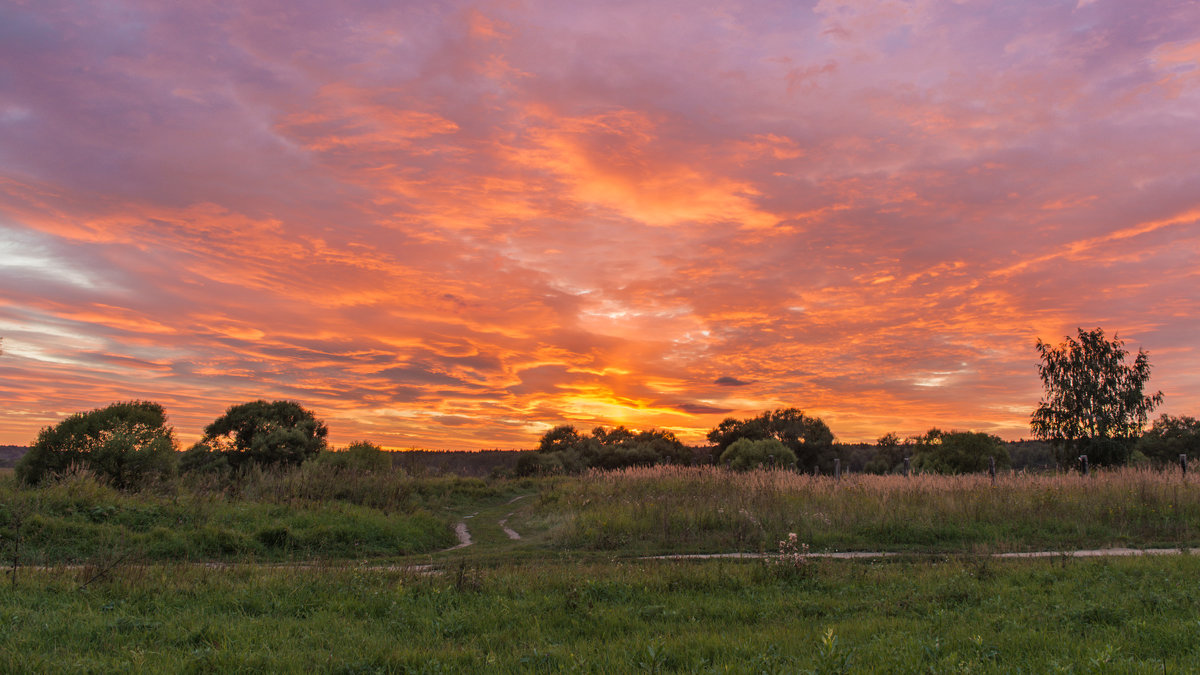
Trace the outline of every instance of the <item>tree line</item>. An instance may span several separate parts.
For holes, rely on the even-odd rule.
[[[319,456],[333,467],[353,465],[365,469],[382,468],[391,463],[378,446],[364,441],[352,443],[343,452],[326,454],[328,427],[311,412],[293,401],[257,401],[230,406],[222,415],[205,427],[202,439],[183,452],[178,452],[178,442],[162,405],[148,401],[117,402],[103,408],[73,414],[56,425],[42,429],[33,445],[17,463],[14,472],[22,483],[37,484],[49,478],[84,468],[119,489],[137,489],[184,472],[232,473],[252,466],[271,467],[295,466]]]
[[[183,472],[237,473],[252,466],[289,467],[317,458],[331,466],[374,470],[392,465],[379,446],[362,440],[351,444],[341,452],[327,453],[328,426],[295,401],[257,401],[233,405],[205,428],[203,437],[182,454],[162,406],[148,401],[123,402],[75,414],[42,431],[16,467],[17,478],[28,485],[83,467],[121,489],[133,489]],[[1031,417],[1033,435],[1049,443],[1059,466],[1070,467],[1083,455],[1094,465],[1163,464],[1200,452],[1200,423],[1193,417],[1161,415],[1143,434],[1150,412],[1164,400],[1161,392],[1144,393],[1150,373],[1149,357],[1142,349],[1128,365],[1123,342],[1115,336],[1109,341],[1099,327],[1053,346],[1038,340],[1039,372],[1046,394]],[[597,427],[585,433],[568,424],[554,427],[542,436],[536,451],[522,454],[514,468],[520,476],[667,464],[713,464],[735,470],[769,467],[830,474],[846,454],[826,422],[797,408],[783,408],[742,419],[728,417],[707,433],[708,446],[686,446],[668,430]],[[892,473],[907,470],[934,473],[966,473],[1008,467],[1012,461],[1004,441],[985,432],[934,429],[902,439],[892,432],[877,439],[861,469],[870,473]]]
[[[1144,393],[1150,374],[1149,357],[1141,348],[1130,364],[1123,340],[1107,337],[1098,327],[1053,346],[1038,339],[1039,372],[1046,394],[1030,418],[1033,436],[1050,444],[1058,466],[1069,469],[1086,456],[1090,464],[1104,466],[1147,463],[1161,465],[1178,460],[1179,455],[1200,453],[1200,424],[1194,417],[1161,415],[1144,434],[1149,415],[1163,400],[1162,392]],[[747,419],[727,418],[706,434],[711,446],[686,452],[670,432],[655,430],[634,433],[621,426],[611,432],[599,426],[589,436],[568,425],[553,428],[543,436],[536,455],[524,458],[517,469],[524,474],[669,463],[674,464],[704,461],[733,469],[772,467],[829,473],[844,456],[829,427],[818,417],[809,416],[797,408],[771,410]],[[879,438],[862,469],[870,473],[891,473],[907,470],[935,473],[967,473],[1011,466],[1011,459],[1005,443],[998,436],[976,431],[943,430],[936,428],[903,439],[891,432]],[[668,444],[657,449],[646,442],[655,437]]]

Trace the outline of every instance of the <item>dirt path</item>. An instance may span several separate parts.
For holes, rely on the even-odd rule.
[[[473,542],[469,530],[465,522],[459,522],[455,527],[455,533],[459,541],[457,545],[444,550],[450,551],[473,545]]]
[[[477,519],[487,521],[497,517],[507,507],[532,495],[524,494],[513,498],[502,504],[489,506],[468,515],[462,516],[462,520],[455,525],[455,533],[458,539],[459,544],[440,551],[443,553],[460,549],[477,544],[467,523],[468,520]],[[508,526],[508,520],[517,513],[517,510],[510,510],[496,521],[499,528],[504,534],[508,541],[518,541],[523,538],[518,532]],[[484,547],[489,549],[499,543],[486,530],[479,537]]]
[[[1183,549],[1174,548],[1133,549],[1127,548],[1111,548],[1107,549],[1100,549],[1060,551],[1017,552],[993,554],[993,557],[1004,558],[1023,558],[1072,557],[1081,558],[1088,557],[1121,557],[1147,555],[1161,555],[1182,554],[1195,555],[1200,554],[1200,548]]]
[[[196,567],[215,569],[265,568],[322,570],[327,569],[354,569],[379,572],[400,572],[422,575],[443,574],[445,564],[421,563],[372,564],[361,561],[307,561],[262,563],[246,562],[197,561],[183,564]],[[1123,557],[1175,555],[1200,555],[1200,549],[1160,548],[1146,549],[1111,548],[1085,550],[994,553],[986,557],[1014,559]],[[881,551],[812,552],[806,558],[843,560],[881,558],[905,555],[914,555],[923,557],[954,556],[952,552],[945,553],[921,554]],[[674,561],[692,560],[737,559],[751,560],[769,558],[773,554],[747,553],[716,553],[712,554],[682,554],[643,556],[639,559]],[[95,565],[65,564],[20,565],[19,572],[76,571],[94,569]],[[473,544],[465,523],[459,523],[455,530],[461,543],[442,552],[453,551]],[[148,563],[143,562],[117,563],[111,567],[153,567],[157,565],[168,566],[182,564],[177,562]],[[104,576],[107,571],[101,571],[96,578]]]
[[[712,554],[672,554],[653,556],[645,556],[641,559],[654,560],[698,560],[721,559],[763,559],[772,557],[776,554],[754,553],[716,553]],[[810,553],[805,555],[806,558],[849,559],[890,557],[902,554],[894,552],[838,552]]]
[[[505,515],[506,516],[497,523],[510,540],[521,540],[521,535],[507,526],[508,519],[517,512],[513,511]],[[510,505],[531,495],[521,495],[510,500],[508,503]]]
[[[1200,548],[1185,549],[1175,548],[1136,549],[1126,548],[1080,550],[1017,552],[987,554],[994,558],[1054,558],[1063,557],[1078,558],[1101,557],[1124,557],[1148,555],[1164,555],[1179,554],[1196,555],[1200,554]],[[904,555],[956,555],[952,553],[910,553],[879,551],[850,551],[846,552],[822,552],[805,554],[807,558],[826,559],[847,559],[880,558]],[[772,557],[776,554],[754,553],[716,553],[712,554],[681,554],[650,556],[645,556],[641,559],[656,560],[680,560],[735,559],[762,559]]]
[[[521,535],[507,526],[508,516],[498,522],[498,524],[506,535],[511,540],[521,540]],[[512,516],[510,512],[509,516]]]

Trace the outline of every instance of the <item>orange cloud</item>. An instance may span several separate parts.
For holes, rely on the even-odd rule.
[[[551,169],[564,181],[578,201],[611,209],[638,222],[654,226],[669,226],[693,222],[730,222],[752,229],[773,227],[781,218],[757,207],[753,202],[758,193],[751,185],[719,176],[706,175],[695,166],[678,162],[664,155],[668,148],[661,147],[657,124],[644,115],[631,111],[614,111],[583,118],[555,118],[546,110],[533,110],[534,133],[541,147],[520,154],[518,160],[529,165]]]

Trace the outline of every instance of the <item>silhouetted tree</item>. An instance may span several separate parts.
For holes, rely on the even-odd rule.
[[[794,468],[796,464],[795,454],[779,440],[772,438],[754,440],[743,438],[735,441],[722,453],[718,460],[720,465],[729,467],[735,470],[746,470],[758,468]]]
[[[912,457],[913,449],[911,439],[903,442],[895,432],[889,432],[877,440],[874,455],[864,468],[868,473],[884,474],[897,472],[902,468],[904,457]]]
[[[269,466],[298,465],[326,448],[327,426],[312,413],[291,400],[268,402],[261,400],[232,406],[220,417],[206,427],[204,436],[201,441],[192,446],[183,458],[185,471],[228,464],[234,470],[250,464]]]
[[[807,416],[800,409],[789,408],[763,412],[759,417],[740,420],[731,417],[724,420],[707,434],[708,441],[714,445],[714,461],[719,462],[725,450],[739,439],[755,440],[774,439],[784,444],[796,457],[798,469],[807,470],[816,467],[823,471],[831,471],[835,452],[833,443],[834,437],[827,425],[819,418]]]
[[[561,425],[545,433],[540,440],[537,452],[524,455],[518,459],[517,470],[519,475],[577,472],[587,468],[615,469],[631,466],[645,466],[664,463],[689,464],[693,454],[670,431],[651,429],[636,433],[622,426],[609,429],[599,425],[589,433],[580,433],[571,425]]]
[[[1143,389],[1150,376],[1149,356],[1140,349],[1132,364],[1125,364],[1124,342],[1115,335],[1110,342],[1099,327],[1089,332],[1079,328],[1077,341],[1067,336],[1064,343],[1054,346],[1038,340],[1036,348],[1041,358],[1039,374],[1047,394],[1031,417],[1031,429],[1037,438],[1050,441],[1055,448],[1060,464],[1068,465],[1080,454],[1087,454],[1093,464],[1120,464],[1125,462],[1150,413],[1163,399],[1162,391],[1146,396]]]
[[[575,448],[579,442],[581,437],[575,427],[570,425],[560,425],[545,433],[540,439],[538,450],[540,452],[552,452],[565,450]]]
[[[166,422],[166,413],[161,405],[146,401],[113,403],[104,408],[74,414],[53,427],[42,428],[36,441],[18,463],[15,472],[18,479],[27,484],[36,484],[51,476],[63,474],[73,466],[86,468],[118,489],[128,489],[140,487],[151,481],[172,475],[175,471],[176,443],[173,430]]]
[[[1186,454],[1194,459],[1200,455],[1200,421],[1190,416],[1172,416],[1164,414],[1157,419],[1136,444],[1136,449],[1158,465],[1176,462],[1180,454]]]
[[[942,431],[934,427],[924,435],[917,438],[914,444],[913,466],[915,470],[927,472],[949,474],[975,473],[987,470],[990,465],[989,458],[995,458],[997,469],[1010,467],[1010,458],[1005,444],[1000,438],[982,432]]]

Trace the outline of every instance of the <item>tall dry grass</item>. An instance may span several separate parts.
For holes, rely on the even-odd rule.
[[[987,475],[847,476],[840,480],[773,469],[734,474],[716,467],[658,467],[592,473],[557,485],[542,496],[542,509],[560,513],[553,537],[560,546],[589,548],[691,551],[734,550],[770,550],[791,531],[817,549],[876,549],[948,551],[1003,551],[1121,545],[1144,546],[1195,546],[1200,528],[1200,488],[1179,474],[1132,468],[1083,475],[1072,473],[1042,475],[1002,474],[993,482]]]

